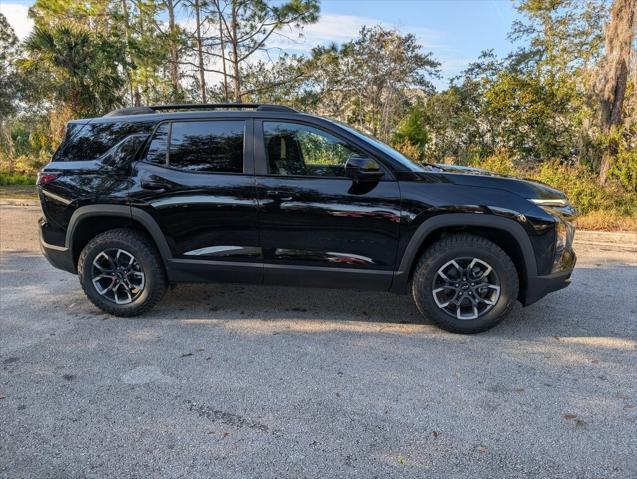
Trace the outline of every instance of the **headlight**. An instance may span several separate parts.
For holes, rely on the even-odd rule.
[[[559,206],[557,207],[569,205],[566,199],[530,199],[528,200],[540,206],[557,206]]]
[[[559,268],[564,251],[571,248],[574,237],[576,225],[575,220],[578,214],[576,209],[569,204],[567,200],[563,199],[531,199],[529,200],[539,206],[556,220],[556,238],[553,271]]]

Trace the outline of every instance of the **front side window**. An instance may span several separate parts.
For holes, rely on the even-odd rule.
[[[300,124],[284,122],[263,122],[264,142],[268,164],[269,173],[273,175],[308,176],[346,177],[345,164],[351,156],[361,154],[356,149],[334,136],[317,128]]]
[[[172,167],[194,172],[206,172],[243,173],[243,165],[244,121],[189,121],[187,122],[173,122],[171,126],[168,164]]]

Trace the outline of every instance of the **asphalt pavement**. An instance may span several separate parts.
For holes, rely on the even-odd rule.
[[[127,320],[103,314],[84,298],[76,277],[52,268],[38,252],[36,229],[37,208],[0,206],[0,478],[142,477],[289,478],[482,477],[637,478],[637,248],[622,240],[611,242],[589,233],[576,247],[579,258],[572,285],[527,308],[516,307],[508,320],[489,332],[473,336],[453,335],[423,323],[409,296],[334,290],[227,285],[179,285],[148,315]]]

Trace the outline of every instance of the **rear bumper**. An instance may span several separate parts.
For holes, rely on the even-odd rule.
[[[522,305],[527,306],[534,303],[548,294],[555,291],[565,288],[571,284],[571,277],[576,261],[576,254],[571,250],[564,254],[569,257],[563,259],[562,264],[563,269],[548,275],[531,277],[527,279],[526,294],[521,299]]]
[[[71,252],[66,246],[61,246],[47,242],[47,230],[48,226],[45,220],[39,220],[39,229],[40,249],[42,253],[52,266],[65,271],[75,274],[77,273]]]

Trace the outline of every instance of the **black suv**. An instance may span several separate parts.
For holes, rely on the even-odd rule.
[[[508,313],[517,299],[525,306],[569,284],[576,257],[572,249],[575,212],[562,193],[539,183],[499,176],[482,170],[441,165],[417,165],[385,144],[343,124],[276,105],[219,104],[213,105],[171,105],[120,109],[99,118],[69,121],[64,141],[37,181],[44,216],[40,221],[41,249],[52,265],[78,275],[86,296],[99,308],[117,316],[135,316],[155,306],[171,283],[214,281],[411,292],[419,310],[439,326],[452,332],[475,333],[492,327]]]

